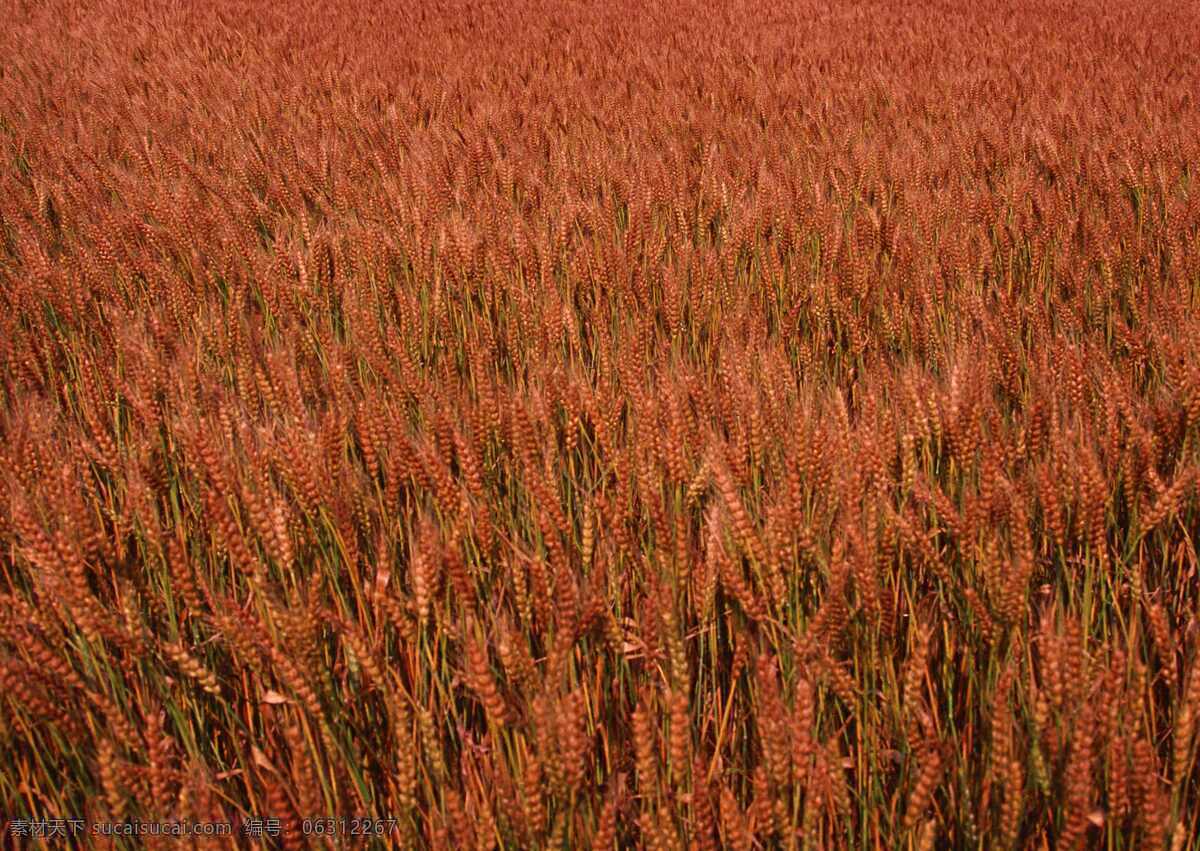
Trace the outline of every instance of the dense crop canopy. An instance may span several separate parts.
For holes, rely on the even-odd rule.
[[[375,817],[376,841],[426,848],[1200,848],[1200,590],[1195,542],[1200,531],[1200,4],[1131,2],[709,2],[0,0],[0,634],[0,813],[11,820],[230,821],[239,831],[278,817],[287,848],[353,825],[317,817]]]

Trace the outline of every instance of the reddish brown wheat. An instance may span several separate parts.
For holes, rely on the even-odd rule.
[[[81,817],[93,822],[279,819],[286,847],[312,845],[315,818],[372,817],[383,842],[421,848],[1200,848],[1200,584],[1195,543],[1200,532],[1200,77],[1194,60],[1200,5],[1111,1],[711,3],[448,0],[366,3],[129,0],[0,0],[0,235],[0,809],[7,821]]]

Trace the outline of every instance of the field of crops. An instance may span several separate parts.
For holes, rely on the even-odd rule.
[[[77,837],[84,846],[368,845],[444,849],[1200,849],[1200,488],[1200,4],[1092,0],[732,2],[117,0],[0,0],[0,459],[0,844],[50,818],[109,824],[229,822],[230,837]]]

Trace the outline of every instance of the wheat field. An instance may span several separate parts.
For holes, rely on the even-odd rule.
[[[1196,546],[1200,516],[1200,4],[1089,0],[885,2],[362,0],[0,0],[0,233],[0,843],[52,847],[399,847],[428,849],[1200,849],[1200,592]],[[149,825],[227,824],[226,835],[154,835]],[[70,840],[36,833],[60,818],[84,824]]]

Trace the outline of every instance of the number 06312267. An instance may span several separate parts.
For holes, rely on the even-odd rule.
[[[380,836],[393,834],[398,831],[398,820],[393,818],[345,817],[331,817],[329,818],[306,818],[301,821],[301,832],[307,836]]]

